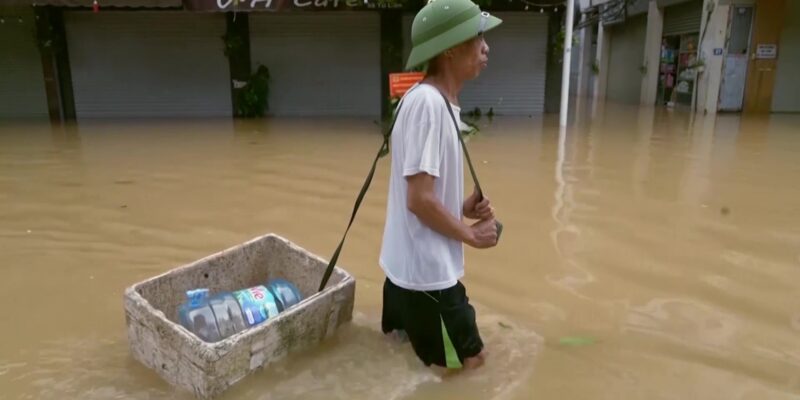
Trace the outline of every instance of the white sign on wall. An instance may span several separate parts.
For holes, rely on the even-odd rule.
[[[757,44],[756,57],[758,59],[773,59],[777,58],[777,44]]]

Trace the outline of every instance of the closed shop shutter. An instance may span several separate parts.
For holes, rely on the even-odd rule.
[[[508,12],[494,14],[503,20],[503,24],[486,34],[487,43],[490,47],[489,66],[477,79],[466,84],[460,96],[461,105],[464,113],[479,107],[484,114],[491,109],[498,115],[510,115],[515,116],[540,114],[544,111],[548,17],[544,14],[534,13]],[[408,14],[404,17],[404,39],[408,42],[404,48],[404,62],[410,50],[410,33],[414,15]]]
[[[253,69],[260,63],[270,70],[269,114],[279,116],[357,116],[380,117],[381,109],[380,16],[375,12],[338,12],[334,11],[278,14],[250,14],[251,46]]]
[[[36,42],[35,34],[36,26],[33,11],[29,6],[5,10],[10,12],[3,14],[4,23],[0,25],[0,119],[44,119],[48,117],[47,101],[43,74],[41,57]]]
[[[692,1],[672,6],[666,7],[664,11],[664,15],[663,36],[675,35],[689,33],[699,32],[702,18],[702,10],[703,2],[698,0]]]
[[[225,20],[223,14],[204,14],[173,11],[105,11],[97,14],[81,11],[65,12],[66,25],[77,118],[115,117],[226,117],[232,115],[228,65],[221,37],[225,30]]]

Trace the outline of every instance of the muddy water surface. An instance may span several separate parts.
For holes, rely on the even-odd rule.
[[[384,160],[340,261],[358,280],[354,322],[321,347],[251,376],[222,397],[226,399],[751,399],[797,399],[800,392],[800,230],[800,117],[785,114],[759,119],[725,116],[693,119],[678,112],[610,107],[581,117],[563,133],[551,118],[481,120],[482,133],[468,143],[486,190],[506,228],[500,247],[484,251],[468,250],[466,282],[491,358],[479,372],[443,379],[417,363],[409,347],[384,340],[379,333],[381,273],[377,261],[385,212],[388,162]],[[129,358],[121,294],[127,285],[265,233],[274,231],[327,259],[339,241],[356,195],[379,144],[378,127],[368,120],[272,120],[253,124],[224,121],[84,122],[68,129],[52,129],[47,125],[3,123],[0,127],[0,393],[0,399],[190,399]]]

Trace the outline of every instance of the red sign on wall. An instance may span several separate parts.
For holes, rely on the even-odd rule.
[[[424,78],[425,74],[420,72],[411,72],[407,73],[393,73],[389,75],[390,97],[401,97],[413,86]]]

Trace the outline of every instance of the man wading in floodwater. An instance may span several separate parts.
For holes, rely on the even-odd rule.
[[[463,162],[458,133],[442,94],[448,99],[457,119],[459,111],[458,95],[466,81],[476,78],[487,65],[489,49],[482,34],[499,25],[501,20],[482,11],[469,0],[432,0],[416,15],[412,27],[412,50],[407,63],[408,69],[427,64],[427,74],[423,81],[411,88],[401,101],[395,125],[391,135],[392,156],[386,222],[379,262],[387,277],[384,283],[382,329],[385,334],[394,332],[407,335],[417,356],[428,366],[436,365],[448,368],[474,368],[483,364],[485,357],[484,346],[477,327],[474,308],[469,304],[465,289],[459,280],[464,274],[464,243],[476,248],[490,248],[497,244],[497,233],[493,210],[486,198],[481,199],[476,191],[464,201]],[[480,221],[468,225],[461,221],[463,217]]]

